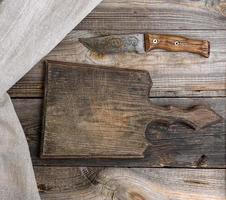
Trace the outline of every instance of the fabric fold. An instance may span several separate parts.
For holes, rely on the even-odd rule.
[[[36,184],[33,170],[28,146],[24,133],[14,109],[13,105],[8,94],[5,94],[0,100],[0,200],[24,200],[26,199],[33,200],[39,199],[39,196]]]

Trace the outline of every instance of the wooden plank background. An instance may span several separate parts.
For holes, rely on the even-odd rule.
[[[153,86],[150,96],[151,100],[160,105],[166,105],[170,104],[185,107],[201,102],[209,105],[225,118],[226,102],[226,0],[174,0],[170,1],[164,0],[105,0],[72,31],[46,58],[61,61],[86,63],[148,70],[153,80]],[[147,158],[143,161],[131,163],[139,167],[145,164],[151,167],[158,167],[150,169],[137,169],[93,168],[80,168],[77,161],[64,161],[58,162],[54,160],[48,161],[39,159],[39,147],[41,127],[44,69],[41,61],[9,91],[16,109],[25,131],[30,148],[38,184],[42,199],[119,199],[145,200],[154,199],[166,200],[171,199],[182,200],[213,200],[226,200],[226,169],[226,140],[225,121],[196,133],[177,125],[164,132],[160,133],[161,138],[156,138],[156,130],[152,131],[146,136],[154,141],[155,150],[162,152],[162,158],[156,157],[153,148],[147,152]],[[133,33],[143,32],[177,34],[198,39],[208,39],[211,44],[211,53],[208,59],[196,55],[185,53],[171,53],[159,50],[155,50],[146,55],[128,54],[101,56],[89,51],[78,42],[78,37],[87,37],[101,35],[121,33]],[[100,160],[83,161],[83,165],[96,166],[103,164]],[[105,161],[105,166],[110,166],[112,161]],[[117,166],[124,166],[128,163],[119,162]],[[180,142],[179,146],[175,146],[175,142]],[[115,188],[109,192],[109,187]],[[179,132],[174,132],[175,127]],[[161,167],[172,167],[167,169]]]
[[[77,41],[79,37],[88,37],[113,33],[133,33],[127,30],[123,31],[94,32],[90,31],[72,31],[45,59],[71,62],[84,63],[115,66],[136,69],[143,69],[149,71],[153,81],[153,86],[151,92],[151,97],[167,97],[165,96],[179,97],[198,96],[196,97],[211,96],[226,96],[226,69],[225,65],[226,59],[226,30],[211,31],[201,30],[196,31],[190,30],[183,31],[167,30],[156,30],[152,31],[151,28],[148,32],[156,33],[177,34],[198,39],[206,39],[210,41],[211,47],[210,57],[208,59],[197,55],[186,53],[175,53],[158,50],[151,51],[148,55],[144,54],[121,54],[100,56],[90,51]],[[19,82],[10,90],[10,95],[13,97],[43,97],[43,88],[44,72],[43,65],[39,63]]]
[[[57,200],[62,199],[72,200],[76,199],[89,200],[148,200],[194,200],[225,200],[225,171],[221,169],[216,171],[212,169],[204,169],[200,170],[194,169],[179,169],[175,170],[169,169],[134,169],[111,168],[99,169],[64,167],[35,167],[38,183],[38,188],[43,199]]]
[[[172,125],[168,131],[161,127],[149,129],[146,137],[152,143],[152,148],[149,148],[145,153],[145,159],[137,160],[129,159],[131,160],[124,160],[117,159],[117,166],[133,166],[140,167],[144,166],[151,167],[174,167],[205,168],[226,168],[225,147],[226,134],[225,127],[225,121],[222,122],[211,127],[199,131],[195,131],[182,125]],[[39,165],[68,166],[72,165],[77,166],[102,166],[100,165],[109,166],[114,166],[116,162],[110,159],[98,160],[91,160],[93,159],[85,160],[74,159],[66,160],[43,160],[39,158],[42,112],[40,109],[42,106],[42,99],[13,99],[14,106],[20,118],[28,140],[34,165]],[[218,98],[155,98],[150,100],[159,105],[166,105],[170,104],[176,106],[185,107],[189,107],[195,103],[200,103],[209,105],[222,116],[225,116],[225,109],[226,103],[225,98]]]

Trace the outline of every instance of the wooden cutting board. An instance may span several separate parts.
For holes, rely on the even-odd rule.
[[[43,128],[41,151],[41,158],[144,158],[144,152],[149,144],[145,137],[145,133],[148,126],[153,123],[166,124],[170,125],[176,122],[180,122],[186,124],[195,129],[199,129],[205,126],[215,123],[221,119],[214,111],[207,107],[199,105],[188,110],[184,110],[174,107],[160,107],[152,104],[148,98],[152,83],[151,79],[147,71],[136,70],[87,65],[48,61],[47,66],[45,88],[45,98]]]

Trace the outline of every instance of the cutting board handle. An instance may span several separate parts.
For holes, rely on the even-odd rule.
[[[208,107],[202,105],[198,105],[188,109],[181,109],[173,106],[165,107],[156,107],[156,112],[155,112],[152,107],[151,113],[156,113],[157,116],[155,122],[161,122],[169,124],[167,125],[178,123],[183,123],[187,125],[196,130],[198,130],[205,127],[213,124],[219,122],[222,118],[222,117],[218,115],[218,114]]]
[[[196,40],[180,36],[169,35],[149,34],[145,34],[145,48],[146,52],[150,51],[154,49],[163,49],[168,51],[177,52],[188,52],[198,54],[207,58],[209,57],[210,51],[210,45],[209,41],[203,40]]]

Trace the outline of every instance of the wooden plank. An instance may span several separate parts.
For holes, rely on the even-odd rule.
[[[196,39],[206,39],[210,41],[211,49],[210,58],[206,59],[199,56],[186,53],[172,53],[159,50],[155,50],[146,55],[144,54],[126,54],[102,56],[91,52],[77,41],[79,37],[89,37],[104,34],[108,34],[131,33],[131,31],[107,31],[98,33],[86,31],[72,31],[45,59],[69,62],[85,63],[89,64],[106,65],[124,68],[141,69],[149,71],[153,81],[153,85],[150,97],[159,97],[170,96],[174,97],[201,96],[225,96],[226,84],[226,31],[218,30],[213,31],[193,30],[180,31],[166,30],[148,30],[154,33],[172,34],[175,35],[177,34]],[[43,66],[39,64],[9,91],[12,97],[43,97],[43,89],[44,71]]]
[[[135,168],[131,169],[113,168],[107,168],[103,169],[99,168],[87,168],[65,167],[34,167],[40,194],[42,199],[49,200],[67,199],[74,200],[114,200],[118,199],[123,200],[129,199],[134,200],[149,200],[153,199],[164,200],[172,199],[179,200],[226,200],[226,185],[225,181],[226,175],[226,170],[204,169],[200,170],[194,169],[142,169]]]
[[[167,126],[171,124],[178,123],[185,124],[197,130],[218,123],[221,118],[207,106],[200,105],[187,110],[180,109],[179,107],[158,107],[149,101],[148,94],[152,85],[151,79],[149,73],[143,70],[137,70],[113,68],[100,66],[76,64],[54,61],[47,61],[47,68],[44,110],[44,115],[43,132],[41,154],[41,158],[80,158],[84,159],[93,158],[121,159],[136,158],[144,158],[143,154],[149,145],[153,145],[151,140],[148,142],[145,137],[145,132],[149,124],[155,123],[155,127],[158,123],[163,123]]]
[[[32,69],[11,88],[8,93],[9,93],[11,97],[24,97],[22,98],[30,97],[34,97],[38,98],[43,96],[44,88],[44,77],[45,71],[42,62],[37,63]]]
[[[167,166],[171,167],[220,168],[226,167],[226,151],[225,140],[226,136],[225,121],[200,131],[194,131],[178,124],[171,126],[169,130],[163,127],[157,128],[153,126],[147,134],[147,138],[152,139],[153,148],[148,149],[145,153],[145,158],[140,161],[129,159],[131,160],[123,161],[119,160],[116,165],[110,160],[97,160],[99,159],[83,161],[78,159],[76,160],[63,160],[59,161],[55,160],[42,160],[39,158],[40,146],[41,127],[42,99],[13,99],[14,105],[27,137],[34,165],[56,165],[63,166],[67,165],[94,166],[98,166],[102,165],[107,166],[135,166],[139,167],[143,166],[150,167],[162,167]],[[226,102],[224,98],[153,98],[152,101],[159,105],[172,105],[186,108],[196,104],[202,103],[209,105],[218,113],[225,118],[226,114],[225,112]]]
[[[122,30],[126,27],[131,30],[158,29],[214,29],[212,30],[221,29],[226,29],[225,18],[226,20],[226,0],[219,1],[217,0],[199,0],[195,1],[191,0],[170,0],[172,1],[164,0],[151,0],[153,1],[145,0],[113,0],[115,1],[105,0],[76,27],[77,30]]]

